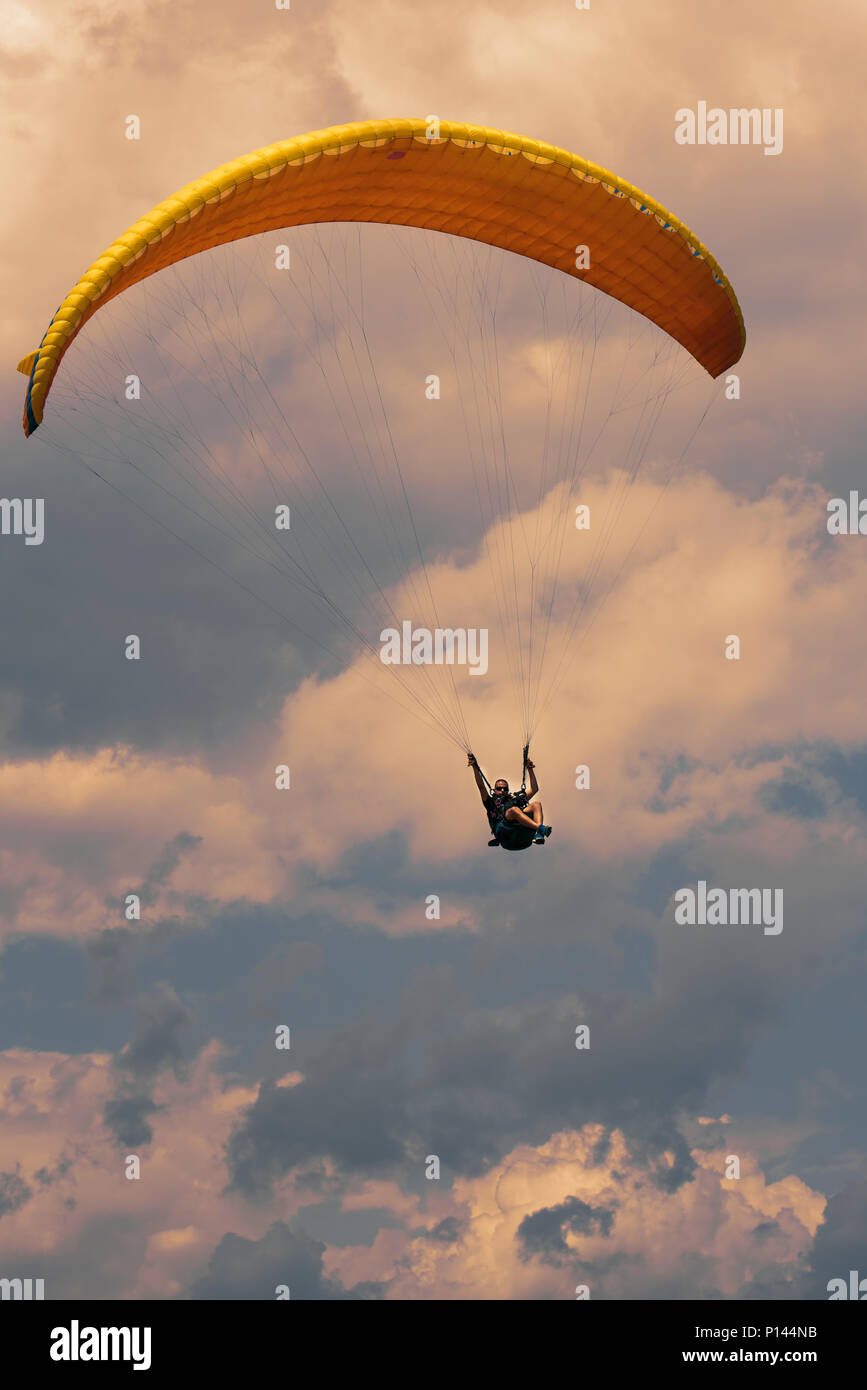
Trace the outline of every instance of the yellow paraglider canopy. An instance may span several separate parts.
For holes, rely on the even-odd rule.
[[[740,359],[745,341],[743,318],[733,290],[714,258],[688,228],[647,195],[607,171],[557,147],[490,128],[442,120],[432,129],[425,120],[410,118],[345,124],[274,144],[226,164],[181,189],[140,219],[96,260],[59,306],[38,348],[19,362],[19,370],[30,376],[24,412],[24,432],[29,435],[41,423],[45,401],[65,351],[93,312],[124,289],[187,257],[228,242],[270,230],[319,222],[378,222],[432,229],[494,245],[549,265],[585,281],[647,317],[685,347],[713,377]],[[589,266],[576,268],[577,247],[589,248]]]

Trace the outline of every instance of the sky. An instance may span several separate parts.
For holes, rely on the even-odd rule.
[[[5,496],[45,498],[45,541],[0,537],[0,1275],[45,1279],[46,1297],[105,1299],[310,1299],[575,1299],[813,1300],[863,1262],[867,1236],[863,893],[867,804],[863,536],[829,536],[827,502],[860,487],[864,443],[861,63],[865,15],[855,3],[729,4],[722,15],[683,0],[470,5],[177,3],[4,3],[0,60],[5,126],[0,400]],[[613,420],[576,491],[560,467],[542,488],[536,467],[554,345],[574,367],[595,318],[566,331],[575,283],[504,253],[460,252],[485,274],[431,307],[415,272],[444,287],[451,253],[434,234],[375,228],[293,232],[294,273],[282,299],[271,294],[272,235],[208,253],[104,307],[69,351],[36,436],[20,429],[25,379],[15,371],[78,276],[120,232],[180,185],[251,149],[342,122],[431,113],[544,139],[616,172],[673,211],[709,246],[736,289],[747,329],[737,400],[689,365],[625,494],[630,415]],[[504,557],[584,504],[612,526],[594,574],[590,623],[571,623],[589,568],[576,536],[539,562],[539,585],[557,583],[546,658],[560,671],[531,742],[551,840],[517,855],[494,850],[464,753],[382,664],[363,655],[326,605],[242,548],[249,509],[265,505],[263,461],[278,460],[308,480],[294,536],[342,612],[376,632],[384,608],[418,618],[428,577],[451,624],[496,628]],[[496,275],[502,400],[517,480],[513,505],[478,521],[461,393],[492,370],[457,342]],[[488,776],[520,777],[522,724],[502,645],[483,679],[459,676],[462,716]],[[703,103],[783,111],[783,150],[676,143],[676,111]],[[675,894],[699,885],[782,892],[782,930],[679,923]],[[556,399],[606,414],[623,348],[645,332],[614,312],[592,387],[563,368]],[[370,375],[334,385],[362,338],[319,275],[324,263],[356,307],[364,258],[365,316],[395,447],[382,437]],[[226,471],[219,536],[165,487],[206,508],[218,495],[196,482],[194,440]],[[289,411],[292,430],[233,384],[243,323],[244,352]],[[113,384],[138,368],[152,382],[166,368],[134,428]],[[424,397],[427,374],[441,376],[442,400]],[[141,636],[141,660],[124,657],[128,634]]]

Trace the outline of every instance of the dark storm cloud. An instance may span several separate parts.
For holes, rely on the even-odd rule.
[[[168,842],[159,858],[151,865],[142,884],[137,891],[143,906],[149,906],[155,901],[157,890],[167,882],[185,854],[189,853],[202,843],[202,837],[192,835],[187,832],[181,832]]]
[[[465,1223],[454,1217],[445,1218],[429,1231],[425,1233],[428,1239],[439,1241],[445,1244],[453,1244],[459,1240]]]
[[[770,1220],[758,1224],[753,1230],[752,1234],[758,1240],[764,1240],[781,1233],[781,1228],[779,1224],[776,1220]]]
[[[362,1209],[344,1209],[339,1199],[316,1202],[299,1209],[294,1224],[307,1235],[323,1241],[330,1247],[363,1246],[372,1247],[380,1231],[391,1229],[403,1229],[403,1221],[387,1207],[366,1207]]]
[[[53,1301],[88,1299],[111,1301],[120,1300],[133,1292],[139,1272],[146,1255],[149,1233],[140,1219],[116,1210],[108,1214],[86,1218],[80,1226],[75,1225],[71,1237],[60,1236],[50,1255],[39,1252],[35,1257],[31,1249],[14,1250],[8,1247],[4,1252],[4,1261],[22,1277],[44,1277],[46,1299]]]
[[[250,1021],[270,1013],[293,1022],[292,1063],[306,1078],[295,1088],[265,1088],[228,1148],[230,1177],[237,1188],[257,1197],[294,1166],[297,1182],[336,1195],[350,1177],[386,1171],[410,1189],[426,1152],[439,1153],[447,1182],[456,1173],[478,1173],[518,1142],[542,1142],[557,1130],[592,1122],[604,1124],[594,1159],[603,1162],[611,1128],[623,1128],[633,1158],[655,1183],[671,1191],[690,1178],[693,1163],[676,1121],[679,1109],[699,1106],[711,1082],[738,1074],[780,1004],[779,956],[768,957],[762,969],[723,942],[683,938],[657,972],[664,985],[651,994],[642,971],[632,992],[588,990],[580,1000],[562,989],[566,980],[599,978],[600,958],[587,976],[587,950],[599,927],[582,907],[567,932],[554,930],[569,919],[569,893],[545,883],[514,888],[507,906],[523,930],[504,936],[502,902],[493,898],[485,935],[474,940],[452,933],[396,941],[313,918],[301,925],[271,911],[227,910],[206,936],[197,927],[163,942],[157,961],[137,955],[138,968],[165,970],[176,983],[175,993],[145,994],[125,1063],[134,1074],[106,1109],[107,1124],[130,1149],[149,1142],[154,1108],[148,1085],[163,1067],[180,1065],[194,990],[198,1027],[205,1021],[206,1000],[213,999],[213,1027],[220,1037],[244,1039]],[[572,1046],[576,1021],[591,1024],[591,1051],[582,1055]],[[243,1065],[249,1080],[262,1076],[264,1061],[247,1053]],[[336,1159],[342,1179],[326,1177],[323,1158]],[[598,947],[613,950],[613,937],[601,934]],[[40,973],[52,980],[57,971],[45,960]],[[657,924],[657,952],[669,930]],[[424,959],[440,961],[435,970],[418,969]],[[268,980],[277,994],[261,995]]]
[[[801,1296],[810,1299],[825,1299],[829,1297],[827,1285],[831,1279],[843,1279],[848,1285],[851,1270],[857,1270],[859,1281],[867,1278],[867,1177],[861,1177],[830,1198],[822,1222],[815,1236],[809,1262],[810,1268],[803,1281]]]
[[[89,484],[76,465],[46,456],[9,470],[4,495],[32,496],[35,482],[46,505],[46,536],[36,563],[7,544],[0,546],[0,585],[4,592],[26,592],[26,602],[7,606],[4,616],[5,639],[0,649],[3,731],[7,755],[43,754],[62,747],[79,752],[117,743],[145,750],[218,746],[247,726],[274,719],[287,692],[309,671],[311,662],[295,657],[282,632],[257,602],[104,485]],[[123,644],[130,633],[141,637],[141,660],[126,661]]]
[[[116,1001],[127,996],[130,986],[130,965],[137,943],[132,931],[122,926],[95,933],[86,946],[88,956],[95,969],[97,977],[93,986],[95,999],[101,1002]]]
[[[782,769],[779,776],[764,783],[759,792],[760,801],[769,811],[799,818],[812,819],[826,814],[833,803],[841,798],[853,801],[861,813],[867,814],[867,752],[860,746],[835,746],[825,740],[792,747],[763,745],[744,751],[737,759],[739,765],[749,767],[759,763],[786,761],[789,765]]]
[[[292,1229],[284,1223],[277,1221],[259,1241],[245,1239],[233,1233],[225,1235],[210,1257],[208,1273],[191,1286],[188,1296],[193,1299],[238,1301],[251,1300],[275,1300],[278,1287],[288,1286],[290,1300],[333,1300],[381,1298],[381,1285],[361,1284],[348,1291],[324,1276],[321,1258],[326,1248],[324,1243]]]
[[[52,1186],[56,1182],[63,1178],[73,1165],[71,1159],[65,1158],[58,1162],[54,1169],[40,1168],[34,1172],[34,1178],[44,1187]]]
[[[102,1004],[116,1004],[126,1000],[133,992],[137,969],[143,971],[145,962],[159,959],[175,946],[192,943],[204,920],[210,920],[210,907],[200,900],[187,899],[185,916],[163,915],[152,920],[114,926],[97,932],[85,940],[84,949],[95,974],[91,981],[91,999]],[[118,912],[118,902],[110,900],[107,905]]]
[[[782,778],[764,783],[759,792],[760,803],[770,812],[799,818],[814,819],[825,814],[827,808],[825,800],[805,776],[787,772]]]
[[[136,1147],[150,1143],[154,1135],[149,1120],[158,1109],[149,1093],[148,1083],[153,1083],[164,1069],[171,1068],[176,1075],[181,1075],[186,1055],[182,1039],[194,1020],[170,985],[162,984],[137,1001],[135,1025],[130,1043],[114,1061],[114,1069],[118,1077],[118,1093],[104,1105],[103,1120],[121,1146]]]
[[[19,1209],[32,1198],[33,1192],[18,1172],[0,1172],[0,1218]]]
[[[147,1121],[160,1109],[148,1095],[136,1094],[126,1094],[121,1097],[107,1102],[103,1111],[103,1120],[107,1129],[113,1134],[118,1145],[127,1148],[138,1148],[150,1144],[153,1138],[153,1128]]]
[[[734,1302],[800,1301],[803,1297],[798,1277],[788,1276],[776,1266],[769,1265],[762,1269],[754,1270],[749,1282],[741,1286],[736,1293]],[[688,1291],[680,1296],[691,1297]]]
[[[149,997],[142,998],[137,1002],[135,1027],[130,1043],[115,1063],[119,1070],[133,1077],[145,1079],[153,1077],[168,1064],[178,1070],[184,1055],[181,1035],[191,1026],[192,1016],[170,985],[165,984],[156,988]]]
[[[577,1001],[561,997],[563,981],[585,973],[586,927],[582,919],[560,945],[551,939],[540,958],[539,933],[567,911],[529,885],[510,894],[510,910],[519,922],[535,909],[534,930],[503,938],[502,904],[493,899],[489,937],[474,941],[450,933],[397,942],[314,919],[290,928],[300,939],[286,942],[287,921],[270,913],[225,912],[222,928],[203,936],[198,926],[161,935],[157,960],[130,936],[141,999],[131,1043],[118,1057],[119,1089],[106,1108],[106,1121],[121,1143],[133,1148],[149,1141],[155,1109],[150,1085],[164,1067],[180,1067],[192,1014],[185,996],[195,990],[197,1026],[244,1043],[250,1019],[283,1018],[289,1000],[293,1025],[293,1062],[307,1078],[299,1088],[264,1091],[230,1146],[230,1172],[238,1187],[257,1193],[294,1164],[300,1183],[335,1194],[343,1184],[325,1173],[323,1156],[336,1156],[344,1175],[386,1168],[411,1185],[419,1154],[439,1152],[450,1172],[478,1170],[518,1140],[547,1138],[551,1131],[590,1120],[606,1124],[595,1158],[603,1161],[611,1126],[623,1126],[634,1155],[655,1182],[672,1189],[689,1178],[692,1163],[674,1117],[678,1106],[701,1097],[710,1080],[737,1070],[774,1003],[773,988],[737,983],[737,965],[725,954],[703,958],[699,989],[685,970],[670,972],[665,997],[624,996]],[[571,1045],[578,1018],[592,1023],[592,1052],[582,1058]],[[156,968],[177,980],[174,992],[147,982]],[[264,1061],[247,1050],[250,1079],[261,1075]],[[59,978],[58,967],[47,957],[39,968],[44,979]],[[425,958],[442,961],[435,971],[418,972]],[[516,997],[507,1007],[495,1006],[505,990]],[[739,1012],[725,1008],[728,996],[739,999]],[[41,956],[66,950],[46,943]],[[349,978],[354,982],[351,1001],[343,996]],[[530,1003],[537,990],[544,991],[545,1003]]]
[[[609,1237],[613,1228],[615,1212],[612,1208],[592,1206],[577,1198],[571,1197],[556,1206],[541,1209],[523,1219],[517,1229],[517,1240],[522,1247],[521,1258],[540,1257],[544,1262],[557,1265],[574,1256],[565,1239],[566,1232],[584,1235],[598,1234]]]
[[[720,977],[707,972],[652,996],[615,992],[578,998],[561,992],[544,1000],[486,1009],[474,1005],[452,970],[418,976],[391,1013],[379,1011],[331,1033],[326,1041],[296,1054],[305,1081],[291,1089],[266,1086],[229,1142],[227,1155],[232,1186],[250,1194],[261,1193],[294,1166],[330,1156],[344,1172],[386,1172],[410,1183],[426,1153],[439,1154],[445,1178],[482,1172],[518,1142],[542,1143],[554,1132],[594,1122],[623,1130],[634,1156],[658,1187],[671,1192],[692,1177],[693,1161],[677,1123],[678,1110],[697,1106],[712,1079],[736,1073],[774,1012],[774,996],[762,985],[743,983],[738,995],[720,988]],[[581,1052],[574,1045],[576,1024],[590,1023],[591,1050]]]
[[[850,797],[855,801],[862,813],[867,814],[867,749],[856,747],[850,749],[825,747],[815,749],[815,763],[817,770],[835,781],[843,796]]]

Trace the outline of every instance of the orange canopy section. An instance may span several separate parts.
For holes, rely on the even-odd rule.
[[[272,145],[221,167],[181,189],[133,225],[84,274],[55,313],[39,346],[18,364],[30,377],[24,411],[24,430],[29,436],[42,420],[45,401],[65,351],[94,311],[130,286],[191,255],[261,232],[320,222],[381,222],[431,229],[502,247],[584,280],[647,317],[685,347],[714,378],[740,359],[745,343],[743,320],[733,289],[714,259],[688,228],[645,194],[603,169],[554,146],[493,129],[444,121],[433,126],[421,119],[394,119],[337,126]],[[590,251],[588,268],[576,269],[576,250],[583,245]]]

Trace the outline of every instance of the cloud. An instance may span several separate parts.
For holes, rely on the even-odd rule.
[[[190,1296],[196,1299],[250,1300],[275,1299],[278,1289],[289,1289],[282,1296],[294,1300],[341,1300],[349,1298],[373,1298],[379,1296],[376,1285],[367,1285],[350,1293],[323,1275],[322,1258],[326,1248],[323,1243],[278,1222],[256,1243],[232,1234],[225,1235],[209,1259],[209,1273],[191,1287]]]
[[[633,856],[649,858],[668,844],[714,828],[789,870],[816,839],[837,840],[855,812],[827,777],[800,764],[796,745],[806,725],[814,741],[856,747],[861,735],[858,707],[835,674],[833,652],[838,621],[862,604],[862,579],[846,553],[811,549],[820,503],[813,489],[778,493],[749,508],[700,474],[666,497],[652,539],[646,536],[607,599],[604,628],[591,631],[558,690],[534,752],[554,837],[545,851],[547,863],[573,838],[600,864],[619,852],[607,829],[615,821]],[[320,878],[308,899],[361,920],[379,916],[392,931],[425,928],[427,919],[362,888],[355,896],[333,886],[335,869],[357,846],[399,831],[414,863],[441,864],[477,858],[486,826],[474,790],[456,755],[453,781],[443,782],[441,749],[362,679],[366,665],[360,660],[332,680],[310,678],[286,699],[280,720],[225,748],[220,769],[201,756],[180,758],[111,748],[73,758],[64,753],[6,764],[0,771],[4,803],[16,812],[6,818],[6,912],[16,930],[89,931],[121,922],[124,895],[139,888],[148,920],[158,913],[193,911],[195,901],[272,900],[306,863]],[[512,746],[513,711],[508,686],[493,678],[479,696],[467,690],[471,727],[485,726],[483,764]],[[434,566],[433,578],[447,606],[471,588],[479,621],[497,623],[488,603],[491,571],[481,556],[468,567]],[[449,898],[440,919],[444,926],[473,925],[479,910],[465,893]],[[638,485],[637,508],[644,515],[664,494],[650,480]],[[568,764],[590,764],[593,790],[575,793]],[[724,638],[735,629],[744,643],[740,662],[724,661]],[[694,519],[714,517],[714,547],[699,544]],[[602,515],[614,482],[590,487],[585,494]],[[293,789],[275,792],[275,768],[287,760],[293,769]],[[581,561],[574,555],[564,562],[562,581],[566,589],[580,577]],[[802,652],[811,651],[816,676],[808,685],[799,679]],[[720,787],[741,821],[720,822]],[[431,815],[431,798],[448,800],[449,814]],[[784,638],[777,625],[782,607],[792,615]],[[853,680],[860,657],[852,652]]]
[[[864,406],[860,371],[860,202],[862,9],[837,0],[818,29],[806,1],[762,8],[737,0],[711,38],[701,8],[671,0],[578,10],[559,4],[428,11],[381,0],[364,14],[344,1],[239,15],[227,0],[198,13],[166,2],[144,11],[98,0],[57,22],[48,0],[17,1],[4,28],[0,61],[6,93],[3,341],[10,364],[33,346],[69,285],[116,235],[176,186],[260,144],[339,121],[415,111],[495,124],[574,148],[657,195],[711,246],[738,290],[749,329],[739,402],[716,399],[681,476],[664,486],[673,435],[659,436],[599,568],[605,610],[575,645],[567,621],[589,563],[570,532],[551,641],[574,655],[534,743],[552,842],[520,856],[485,850],[486,822],[461,758],[389,698],[344,643],[328,662],[315,642],[334,635],[323,612],[304,638],[75,462],[20,434],[23,376],[0,382],[7,492],[47,497],[49,537],[38,552],[2,541],[6,636],[0,656],[0,919],[6,943],[2,1123],[16,1161],[0,1178],[0,1213],[10,1267],[48,1277],[50,1298],[270,1297],[286,1281],[294,1298],[571,1298],[579,1281],[603,1298],[823,1297],[826,1281],[858,1266],[866,1197],[857,1170],[860,1136],[828,1139],[856,1117],[844,1057],[804,1079],[802,993],[817,1001],[814,1038],[837,1038],[841,991],[857,980],[865,853],[863,576],[857,537],[831,543],[824,532],[826,495],[860,484]],[[383,293],[368,301],[368,332],[382,347],[381,379],[424,519],[430,569],[447,609],[496,627],[495,557],[576,502],[570,493],[524,491],[514,520],[480,527],[466,499],[466,439],[452,391],[461,374],[398,272],[392,229],[366,229],[364,247]],[[249,296],[249,337],[278,381],[292,382],[293,414],[339,507],[379,553],[359,503],[365,479],[342,450],[339,420],[323,411],[306,322],[289,314],[271,339],[261,297]],[[517,486],[529,485],[547,359],[528,285],[516,272],[497,324]],[[675,930],[671,892],[696,880],[785,886],[786,930],[776,940]],[[785,108],[786,151],[675,146],[674,110],[698,100]],[[484,767],[514,779],[520,754],[514,703],[499,670],[491,681],[466,680],[465,701]],[[302,1230],[312,1193],[348,1212],[393,1212],[372,1245],[330,1245]],[[596,518],[616,517],[618,437],[579,485]],[[112,368],[93,339],[97,387],[141,345],[106,309]],[[410,547],[376,576],[404,608],[420,591]],[[252,485],[248,464],[223,430],[215,392],[216,457]],[[292,1008],[293,1071],[275,1067],[271,1030]],[[415,387],[441,360],[444,392],[434,427]],[[69,402],[87,374],[85,336],[64,364]],[[115,1140],[144,1156],[146,1180],[130,1189]],[[744,1159],[740,1183],[721,1181],[723,1146],[762,1160]],[[143,662],[118,664],[127,632],[143,635]],[[420,1176],[428,1152],[442,1155],[443,1183]],[[88,964],[101,983],[90,1000],[75,996]],[[591,1023],[590,1053],[573,1049],[576,1022]],[[239,281],[256,259],[251,242],[236,249]],[[128,892],[142,896],[141,923],[123,917]],[[142,141],[123,138],[128,112],[142,116]],[[291,765],[291,792],[275,792],[274,768]],[[743,640],[739,663],[722,659],[731,632]],[[826,1207],[816,1185],[849,1179]],[[224,262],[186,269],[219,283]],[[284,589],[279,607],[296,619],[301,600]],[[574,767],[587,763],[592,789],[576,790]],[[688,1119],[726,1112],[721,1131]],[[206,352],[200,381],[220,381]],[[785,1113],[800,1079],[804,1107]],[[416,266],[436,268],[418,240]],[[259,420],[252,439],[276,444]],[[803,1153],[821,1132],[822,1157]]]
[[[137,1148],[151,1143],[154,1134],[149,1121],[159,1110],[143,1087],[153,1083],[164,1069],[171,1067],[177,1076],[183,1074],[185,1057],[181,1039],[193,1020],[171,986],[163,984],[148,997],[139,997],[134,1031],[130,1042],[115,1059],[114,1068],[117,1079],[117,1094],[105,1104],[104,1114],[105,1126],[114,1132],[118,1145],[128,1148]]]
[[[17,1172],[2,1172],[0,1176],[0,1217],[16,1210],[32,1197],[32,1191]]]
[[[454,969],[417,971],[391,1010],[381,1008],[329,1033],[319,1046],[307,1045],[302,1083],[288,1091],[265,1084],[226,1146],[231,1189],[260,1200],[298,1166],[329,1159],[347,1182],[364,1175],[394,1178],[421,1167],[425,1154],[436,1153],[448,1174],[480,1174],[524,1138],[538,1144],[578,1118],[622,1130],[659,1189],[673,1192],[692,1179],[694,1162],[678,1124],[678,1112],[695,1106],[715,1079],[737,1075],[756,1040],[770,1026],[779,1004],[771,967],[762,982],[749,978],[729,949],[718,949],[710,975],[705,955],[695,960],[672,944],[665,956],[669,977],[665,988],[646,995],[586,992],[582,998],[564,993],[496,1008],[474,1006]],[[576,1025],[590,1025],[590,1051],[575,1050]]]
[[[809,1271],[805,1276],[802,1297],[813,1299],[828,1299],[828,1282],[833,1279],[844,1279],[848,1289],[850,1269],[858,1271],[859,1279],[867,1277],[865,1266],[865,1251],[867,1247],[867,1178],[861,1177],[846,1185],[829,1199],[822,1222],[818,1229],[811,1254]]]
[[[608,1236],[613,1226],[615,1212],[605,1207],[594,1207],[574,1197],[568,1197],[565,1201],[552,1207],[543,1208],[524,1219],[518,1228],[517,1237],[526,1258],[537,1256],[547,1263],[560,1264],[570,1255],[565,1235],[569,1232],[588,1235],[595,1231]]]
[[[649,1181],[647,1170],[618,1132],[611,1133],[605,1157],[599,1158],[600,1128],[590,1125],[577,1132],[561,1132],[541,1146],[520,1145],[481,1177],[459,1179],[442,1199],[452,1207],[451,1240],[440,1239],[441,1218],[396,1251],[394,1233],[383,1233],[371,1251],[358,1248],[331,1252],[326,1266],[342,1279],[388,1277],[389,1299],[574,1299],[576,1285],[589,1283],[591,1299],[743,1298],[745,1286],[772,1273],[792,1297],[823,1208],[823,1199],[794,1177],[772,1184],[747,1160],[740,1182],[722,1180],[722,1152],[694,1151],[694,1176],[672,1193]]]
[[[250,1091],[227,1081],[218,1071],[219,1047],[209,1047],[193,1062],[183,1080],[166,1071],[153,1084],[155,1122],[159,1127],[159,1143],[146,1157],[138,1151],[143,1167],[140,1184],[129,1182],[127,1154],[108,1143],[102,1117],[114,1082],[109,1056],[101,1055],[70,1057],[8,1049],[0,1057],[0,1117],[9,1147],[19,1156],[18,1169],[8,1187],[10,1201],[3,1217],[4,1257],[11,1267],[45,1278],[47,1298],[177,1297],[188,1284],[205,1273],[209,1256],[229,1228],[245,1239],[257,1241],[276,1218],[290,1220],[308,1198],[289,1199],[265,1219],[220,1192],[225,1176],[218,1154],[239,1111],[253,1099]],[[50,1183],[39,1178],[48,1168],[54,1173]]]

